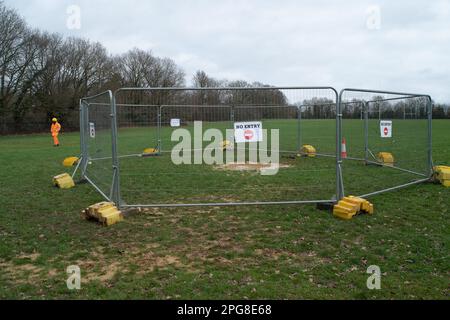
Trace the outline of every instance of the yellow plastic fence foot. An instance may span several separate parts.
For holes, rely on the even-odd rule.
[[[347,196],[349,197],[345,197],[336,204],[333,209],[333,215],[337,217],[345,220],[349,220],[353,218],[357,214],[363,213],[374,214],[374,206],[368,201],[364,199],[352,196]]]
[[[88,220],[92,220],[100,223],[105,226],[110,226],[119,222],[123,220],[123,215],[113,203],[109,202],[100,202],[89,207],[81,212],[82,217]]]
[[[446,187],[450,187],[450,167],[448,166],[437,166],[433,168],[434,174],[434,180],[440,183],[444,186]]]
[[[63,165],[65,167],[72,167],[78,163],[79,159],[78,157],[69,157],[65,159],[64,158]]]
[[[146,157],[151,156],[155,156],[159,155],[159,150],[156,148],[148,148],[143,151],[142,156]]]
[[[314,146],[310,145],[303,145],[303,146],[300,151],[301,152],[299,156],[311,157],[315,157],[316,155],[316,150]]]
[[[391,153],[387,152],[380,152],[377,157],[379,162],[387,166],[394,166],[394,161],[395,163],[394,157]]]
[[[220,148],[224,151],[229,150],[233,150],[234,146],[232,142],[228,140],[225,140],[220,143]]]
[[[63,174],[58,175],[54,177],[53,178],[53,184],[59,188],[62,189],[69,189],[74,187],[76,185],[75,184],[72,178],[69,174],[65,173]]]

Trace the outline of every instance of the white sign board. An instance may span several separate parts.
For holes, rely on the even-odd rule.
[[[95,124],[93,123],[89,123],[89,128],[90,136],[91,138],[95,138],[96,133],[95,130]]]
[[[261,122],[240,122],[238,123],[234,123],[234,129],[235,141],[236,143],[255,142],[263,142],[263,130]]]
[[[382,120],[380,122],[380,130],[381,138],[392,138],[392,121]]]
[[[180,127],[181,125],[181,120],[179,119],[171,119],[170,123],[171,127]]]

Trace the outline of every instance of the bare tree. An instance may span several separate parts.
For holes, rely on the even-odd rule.
[[[25,73],[28,62],[24,52],[25,47],[30,40],[30,35],[26,25],[22,19],[15,11],[5,7],[0,3],[0,69],[0,114],[10,110],[17,93],[20,89]]]
[[[172,59],[154,56],[151,51],[146,51],[135,48],[119,56],[110,56],[103,45],[78,38],[64,38],[57,34],[52,34],[30,29],[16,11],[6,7],[0,2],[0,117],[14,122],[14,126],[8,125],[17,131],[21,130],[21,124],[28,120],[41,122],[41,128],[46,128],[45,119],[58,115],[67,124],[68,119],[72,119],[72,127],[77,128],[77,114],[79,99],[84,96],[94,94],[107,89],[116,89],[122,86],[141,87],[185,87],[185,73]],[[224,104],[287,104],[286,98],[280,90],[232,90],[193,92],[169,92],[161,90],[154,94],[143,94],[137,98],[137,102],[148,101],[155,104],[159,104],[172,98],[182,101],[213,105]],[[209,76],[203,71],[197,71],[193,78],[193,85],[198,88],[227,87],[249,88],[267,86],[260,83],[248,83],[244,81],[234,81],[218,80]]]
[[[200,70],[198,71],[197,71],[193,77],[193,86],[197,88],[216,87],[220,86],[220,81],[208,76],[205,71]]]
[[[184,86],[184,72],[177,66],[173,60],[166,58],[162,59],[154,56],[151,52],[141,50],[136,48],[126,53],[121,56],[114,59],[116,66],[116,70],[121,77],[124,85],[135,87],[151,87],[155,88],[160,87],[167,87]]]

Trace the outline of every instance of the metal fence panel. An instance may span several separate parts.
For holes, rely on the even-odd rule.
[[[422,182],[430,177],[432,164],[430,152],[431,148],[431,99],[425,95],[408,94],[352,89],[342,91],[341,95],[340,108],[342,115],[340,139],[345,139],[346,144],[347,158],[342,159],[342,169],[344,190],[346,195],[352,195],[367,196],[393,190],[416,183]],[[382,163],[379,158],[381,151],[393,155],[394,163]],[[387,127],[382,127],[382,123],[386,123]]]
[[[232,120],[233,114],[232,106],[222,105],[163,105],[160,109],[160,132],[159,136],[161,149],[162,153],[170,153],[173,148],[177,143],[176,141],[171,141],[171,138],[173,131],[179,128],[187,129],[193,136],[194,132],[194,123],[197,121],[202,121],[202,130],[207,130],[212,128],[219,129],[222,133],[224,139],[232,139],[232,137],[226,137],[226,130],[234,128]],[[175,120],[179,120],[179,127],[173,126],[171,122]],[[208,143],[204,143],[203,147],[205,148]]]
[[[112,112],[112,93],[109,91],[95,96],[82,99],[80,104],[81,112],[80,119],[82,160],[81,167],[82,177],[89,181],[107,200],[112,200],[112,189],[114,173],[113,168],[113,149]]]
[[[270,203],[309,203],[330,201],[336,194],[336,158],[332,156],[336,151],[336,110],[337,94],[334,89],[325,87],[313,88],[268,88],[220,88],[192,89],[177,88],[153,89],[125,88],[116,92],[115,99],[117,109],[118,149],[120,168],[120,191],[124,206],[232,205]],[[202,121],[203,130],[213,128],[219,129],[223,134],[224,139],[233,140],[233,135],[227,136],[226,129],[233,129],[233,123],[243,121],[261,121],[264,129],[279,129],[282,168],[276,176],[264,176],[237,161],[232,165],[208,165],[204,163],[195,165],[173,165],[170,152],[177,142],[171,139],[172,133],[178,128],[170,126],[173,119],[180,120],[180,129],[187,129],[192,135],[194,121]],[[328,156],[311,158],[297,157],[302,142],[313,143]],[[158,156],[142,157],[142,151],[146,148],[158,149]],[[245,162],[249,163],[250,145],[246,145]],[[303,127],[300,121],[302,106],[309,106],[302,111],[305,118]],[[203,142],[201,147],[205,148],[210,142]],[[190,151],[196,152],[193,144]]]
[[[370,196],[429,180],[432,172],[431,136],[432,100],[426,95],[355,89],[344,89],[339,96],[333,88],[325,87],[281,88],[266,87],[262,88],[122,88],[113,95],[110,91],[81,100],[80,119],[82,158],[81,166],[82,175],[106,198],[123,207],[186,206],[208,206],[311,203],[333,202],[347,195]],[[277,129],[279,134],[280,170],[274,177],[261,175],[261,167],[256,166],[261,156],[253,157],[250,151],[263,148],[254,144],[235,144],[231,156],[233,163],[206,164],[201,158],[200,163],[174,164],[171,157],[172,149],[180,142],[173,139],[173,134],[182,128],[192,137],[196,135],[195,122],[202,122],[202,134],[208,129],[219,129],[223,139],[234,142],[233,130],[235,122],[262,122],[263,128],[268,130]],[[212,141],[201,141],[199,146],[189,141],[187,153],[194,159],[198,148],[203,153]],[[395,160],[393,164],[384,164],[377,158],[380,151],[392,154]],[[385,138],[380,124],[384,120],[392,124],[393,137]],[[314,157],[305,157],[300,148],[306,144],[314,146],[317,150]],[[152,148],[155,152],[149,157],[142,155],[145,148]],[[244,150],[244,158],[236,157],[239,149]],[[269,155],[270,142],[264,149]]]

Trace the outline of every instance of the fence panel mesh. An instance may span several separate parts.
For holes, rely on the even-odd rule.
[[[113,98],[110,91],[93,97],[82,99],[81,132],[83,160],[82,173],[103,196],[114,201],[120,199],[123,206],[221,205],[231,204],[296,203],[328,202],[346,195],[368,196],[427,180],[431,173],[431,100],[430,96],[352,89],[342,90],[338,109],[337,94],[333,88],[266,88],[166,88],[162,89],[128,88],[118,90]],[[262,143],[237,143],[234,137],[237,124],[259,123],[266,132]],[[276,175],[263,174],[270,165],[261,163],[262,157],[269,158],[279,153],[280,157],[274,159],[280,166]],[[182,163],[174,160],[175,149],[182,141],[184,146],[181,153]],[[218,155],[213,163],[208,162],[203,155]],[[308,156],[304,145],[311,145],[314,152]],[[215,129],[216,136],[205,138],[210,129]],[[278,149],[273,149],[274,141],[279,141]]]
[[[326,88],[268,88],[255,89],[120,89],[116,94],[118,129],[118,149],[120,161],[120,178],[121,196],[125,204],[132,205],[179,204],[311,201],[332,199],[336,193],[336,180],[335,157],[299,157],[301,144],[315,144],[318,153],[333,155],[336,151],[336,91]],[[174,164],[171,158],[172,148],[180,142],[171,140],[177,129],[186,129],[194,139],[194,122],[201,122],[203,133],[208,129],[219,129],[224,139],[234,144],[234,163],[205,164]],[[234,142],[234,122],[262,122],[263,129],[268,129],[268,144],[267,149],[271,150],[271,129],[278,129],[281,155],[281,167],[275,176],[261,175],[261,167],[253,163],[249,152],[256,146],[245,143],[246,155],[244,161],[238,162],[236,149],[243,146]],[[158,150],[158,155],[142,157],[142,151],[147,148]],[[197,147],[192,141],[190,151],[193,159]],[[203,141],[200,148],[204,150],[212,141]]]
[[[181,128],[188,130],[193,137],[194,134],[194,122],[202,122],[202,130],[217,129],[221,131],[224,139],[232,140],[232,137],[227,137],[226,129],[230,130],[233,128],[232,115],[232,107],[225,105],[165,105],[161,107],[161,120],[160,129],[161,151],[169,154],[178,141],[172,141],[171,137],[174,130]],[[173,126],[173,121],[179,121],[179,126]],[[210,143],[206,142],[201,147],[205,147]]]
[[[428,97],[374,92],[346,92],[342,100],[343,126],[342,135],[346,143],[347,159],[344,159],[343,170],[343,177],[346,195],[366,195],[422,180],[428,178],[430,173],[429,148],[429,131],[428,110],[430,106]],[[392,156],[393,163],[390,159],[383,161],[380,153],[387,153]]]
[[[85,157],[84,168],[82,168],[84,177],[100,191],[105,198],[111,199],[111,192],[113,177],[112,152],[111,103],[111,92],[106,92],[91,98],[86,98],[81,101],[82,115],[84,119],[82,127],[82,140],[85,144],[82,148],[83,157]]]

